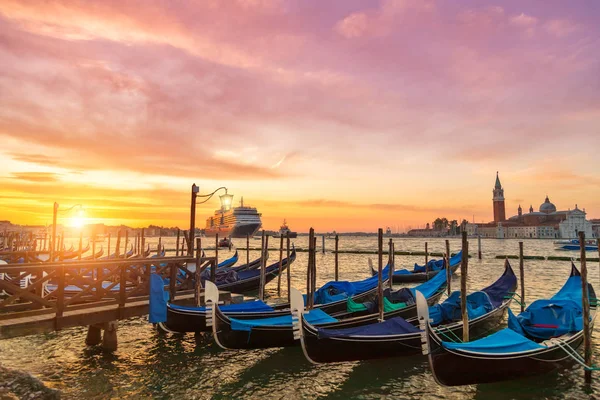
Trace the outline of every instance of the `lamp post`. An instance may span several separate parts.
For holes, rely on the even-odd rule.
[[[194,183],[192,186],[191,200],[190,221],[190,225],[188,252],[188,256],[193,256],[193,252],[195,232],[196,205],[206,203],[218,190],[225,189],[225,195],[220,196],[221,202],[221,211],[228,211],[231,207],[232,200],[233,196],[228,194],[226,187],[221,187],[215,190],[211,193],[206,195],[199,195],[199,187]],[[197,197],[207,198],[199,203],[197,203]]]

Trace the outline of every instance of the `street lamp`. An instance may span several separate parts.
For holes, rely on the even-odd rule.
[[[215,190],[211,193],[206,195],[199,195],[199,188],[195,183],[192,185],[191,198],[190,227],[188,249],[188,255],[191,256],[193,255],[193,250],[195,238],[195,229],[196,199],[198,197],[207,198],[197,204],[202,204],[210,200],[215,193],[223,188],[226,191],[225,195],[220,196],[221,200],[221,206],[223,210],[227,204],[227,210],[230,209],[232,201],[232,195],[227,195],[227,187],[221,187]]]

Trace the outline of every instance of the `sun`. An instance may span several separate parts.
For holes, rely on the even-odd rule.
[[[85,216],[83,209],[80,209],[77,213],[77,214],[72,216],[70,219],[70,225],[74,228],[78,229],[82,229],[84,226],[86,221]]]
[[[84,217],[82,216],[74,216],[72,217],[71,218],[71,226],[75,228],[79,229],[83,228],[85,221]]]

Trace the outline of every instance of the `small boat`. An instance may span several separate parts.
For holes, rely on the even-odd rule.
[[[276,238],[282,238],[280,237],[287,238],[285,237],[293,238],[297,238],[297,232],[294,232],[290,230],[285,219],[284,219],[283,223],[280,227],[279,231],[273,236]]]
[[[224,239],[219,240],[218,245],[219,248],[230,248],[232,247],[232,243],[230,239],[226,238],[222,238]]]
[[[526,311],[516,316],[509,310],[508,327],[481,339],[464,343],[447,341],[431,325],[431,317],[423,295],[417,298],[419,318],[423,326],[423,354],[428,355],[429,364],[436,382],[445,386],[454,386],[496,382],[516,379],[543,374],[555,369],[564,363],[573,362],[572,356],[583,342],[582,299],[581,275],[573,263],[570,276],[562,288],[552,298],[537,300],[530,304]],[[591,304],[591,330],[595,317],[596,305]],[[589,298],[596,299],[593,288],[589,283]]]
[[[296,293],[292,298],[292,308],[299,322],[296,336],[300,338],[304,354],[309,361],[316,364],[321,363],[352,361],[412,355],[421,353],[421,330],[415,326],[416,318],[407,320],[400,317],[396,317],[380,322],[353,328],[337,329],[317,327],[307,321],[303,314],[304,304]],[[509,263],[506,261],[504,274],[490,286],[467,296],[470,332],[486,333],[499,324],[511,302],[514,291],[517,285],[517,279]],[[461,337],[463,327],[461,316],[460,291],[455,291],[443,303],[429,307],[430,314],[437,316],[433,323],[447,336]]]
[[[577,251],[581,251],[580,241],[577,239],[570,240],[561,240],[553,242],[556,250]],[[587,240],[585,243],[585,251],[593,251],[598,249],[597,243],[593,240]]]
[[[300,344],[295,338],[292,317],[290,309],[285,315],[273,318],[249,319],[235,319],[224,314],[217,304],[212,308],[213,318],[213,335],[218,345],[224,349],[248,349],[295,346]],[[321,328],[334,329],[354,328],[378,322],[379,314],[372,309],[363,309],[357,311],[352,307],[341,313],[328,313],[319,308],[313,309],[303,316],[308,322]],[[413,289],[402,289],[395,293],[389,293],[389,298],[402,296],[402,300],[396,303],[386,303],[384,319],[399,317],[406,319],[416,317],[417,313]],[[446,275],[442,274],[430,281],[418,286],[426,295],[428,300],[431,304],[437,303],[442,294],[445,287]],[[320,288],[326,292],[330,292],[328,288]]]
[[[421,282],[426,281],[432,278],[442,270],[445,270],[445,259],[438,260],[432,259],[427,264],[429,272],[426,272],[426,267],[415,263],[414,267],[412,271],[405,269],[395,270],[393,276],[393,283],[400,283]],[[462,257],[462,251],[460,251],[451,257],[449,261],[452,274],[455,273],[460,265]],[[377,275],[377,271],[373,268],[370,269],[373,276]]]

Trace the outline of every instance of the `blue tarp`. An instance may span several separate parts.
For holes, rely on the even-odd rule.
[[[437,271],[443,268],[444,266],[444,259],[438,260],[433,259],[428,261],[429,262],[425,265],[419,265],[415,262],[413,272],[426,272],[426,266],[428,266],[429,267],[429,271]]]
[[[412,271],[405,269],[395,270],[393,275],[403,275],[415,273],[421,273],[425,272],[425,266],[419,266],[416,262]],[[427,263],[430,267],[430,271],[437,271],[441,270],[444,266],[444,260],[432,260]],[[459,251],[458,253],[451,257],[449,261],[451,268],[461,262],[462,256],[462,251]]]
[[[443,346],[447,349],[451,349],[462,350],[480,353],[496,354],[521,352],[531,350],[535,350],[545,348],[545,346],[540,345],[526,338],[510,329],[506,328],[489,336],[475,341],[463,343],[442,342]]]
[[[315,292],[315,304],[325,304],[345,299],[352,296],[366,292],[378,286],[378,275],[375,275],[362,281],[351,282],[347,281],[330,281],[324,285]],[[382,273],[382,280],[385,281],[388,279],[388,273],[389,269],[387,266]]]
[[[420,332],[418,328],[407,322],[402,317],[395,317],[380,323],[371,324],[352,328],[338,329],[318,329],[318,339],[333,337],[341,338],[345,337],[368,336],[376,336],[393,335],[409,333],[415,333]]]
[[[446,277],[446,273],[438,273],[432,278],[430,280],[410,289],[416,299],[416,290],[421,292],[426,299],[432,296],[437,292],[445,285],[447,280]]]
[[[522,313],[517,316],[513,322],[512,327],[517,332],[524,332],[527,336],[538,339],[543,340],[559,336],[571,332],[576,332],[581,330],[583,326],[583,309],[581,303],[582,292],[581,283],[581,277],[576,269],[573,267],[574,273],[557,293],[550,299],[543,299],[535,301]],[[595,297],[593,289],[590,284],[589,289],[590,297]]]
[[[218,307],[225,313],[242,312],[265,312],[274,311],[274,308],[260,300],[254,301],[249,301],[237,304],[223,305]],[[196,311],[206,311],[206,307],[193,307],[170,304],[170,307],[174,309]]]
[[[572,300],[537,300],[530,305],[527,309],[516,317],[522,329],[528,336],[544,340],[553,337],[557,337],[570,332],[577,332],[583,328],[582,308],[580,302],[579,304]]]
[[[516,286],[517,282],[517,278],[511,268],[507,268],[501,277],[495,282],[491,285],[481,290],[486,293],[487,293],[494,307],[498,307],[502,304],[504,300]]]
[[[456,291],[450,294],[452,295],[442,303],[429,307],[429,314],[432,325],[437,325],[460,320],[462,316],[460,295],[460,291]],[[488,295],[482,291],[472,293],[467,296],[467,309],[469,320],[474,319],[487,313],[495,308],[491,302]]]
[[[254,319],[244,320],[233,318],[230,319],[232,329],[238,331],[251,331],[253,327],[268,326],[292,326],[292,314],[283,316],[268,318]],[[331,322],[335,322],[338,320],[319,309],[314,309],[302,316],[308,322],[313,325]]]
[[[166,322],[167,318],[167,303],[169,299],[169,294],[164,289],[164,280],[157,274],[151,274],[150,279],[149,313],[149,323],[155,323]]]

